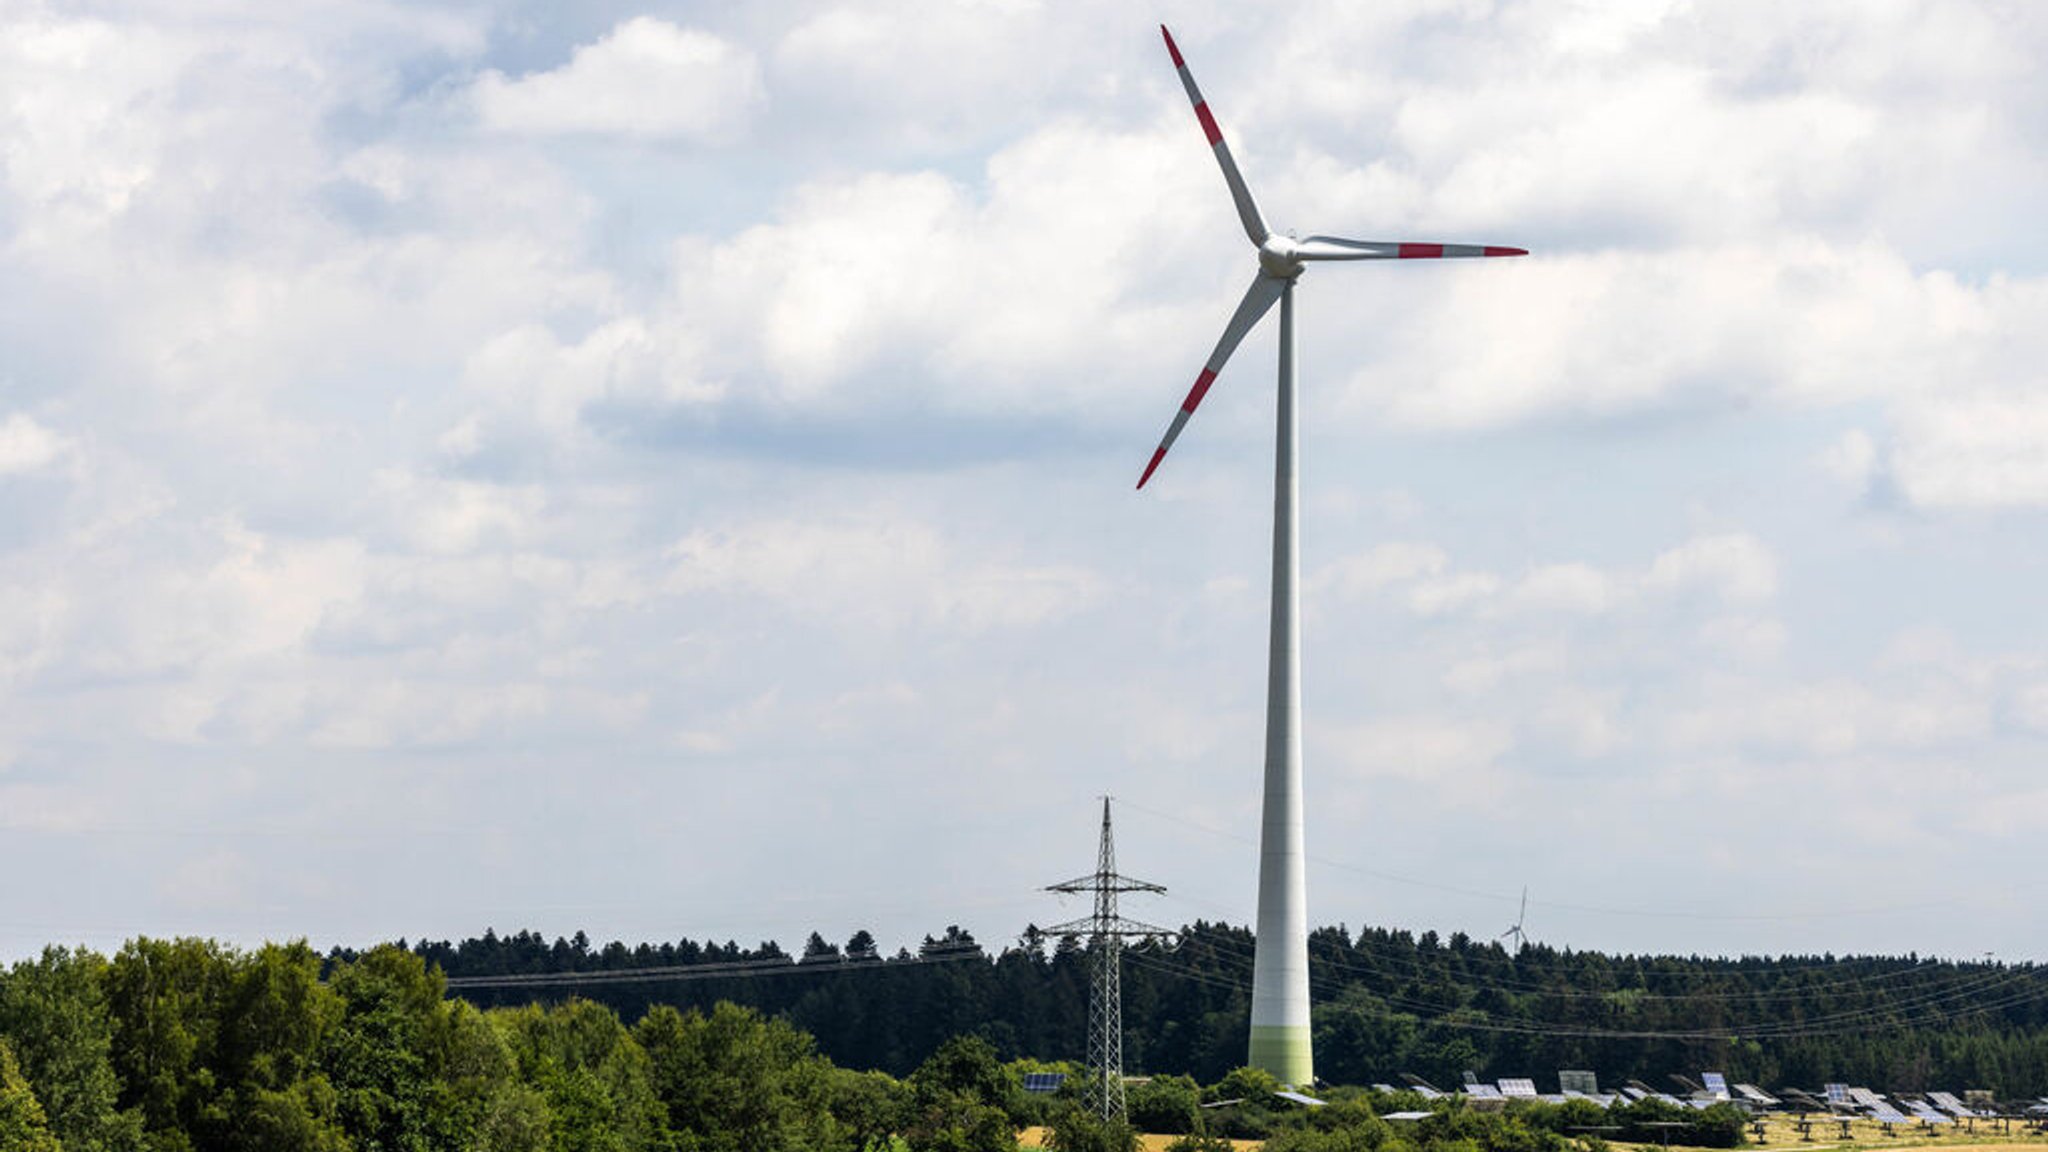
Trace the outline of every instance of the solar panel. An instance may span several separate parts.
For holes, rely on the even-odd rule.
[[[1767,1107],[1776,1105],[1780,1102],[1753,1085],[1744,1083],[1739,1083],[1733,1086],[1741,1096],[1752,1103]]]
[[[1518,1098],[1535,1098],[1537,1094],[1533,1079],[1503,1079],[1497,1082],[1503,1096]]]
[[[1946,1092],[1932,1092],[1930,1098],[1936,1106],[1953,1116],[1972,1119],[1989,1115],[1989,1113],[1980,1111],[1957,1099],[1954,1094]]]
[[[1717,1072],[1703,1072],[1701,1076],[1701,1082],[1707,1091],[1721,1099],[1727,1099],[1730,1094],[1729,1085],[1723,1073]]]
[[[1053,1093],[1058,1091],[1066,1078],[1066,1073],[1025,1073],[1023,1079],[1024,1091],[1032,1093]]]
[[[1873,1118],[1882,1124],[1907,1123],[1907,1117],[1888,1105],[1878,1105],[1873,1108],[1872,1113]]]
[[[1929,1125],[1938,1124],[1954,1124],[1953,1118],[1926,1105],[1922,1104],[1911,1109],[1912,1116]]]
[[[1829,1083],[1824,1086],[1825,1097],[1828,1104],[1847,1106],[1852,1103],[1849,1086],[1841,1083]]]
[[[1273,1093],[1277,1097],[1298,1104],[1311,1107],[1322,1106],[1327,1102],[1296,1092],[1284,1090]]]
[[[1495,1086],[1481,1083],[1466,1084],[1466,1094],[1472,1097],[1483,1099],[1504,1099],[1504,1094]]]
[[[1589,1096],[1598,1095],[1599,1091],[1596,1072],[1581,1070],[1559,1070],[1558,1075],[1561,1093],[1577,1093]]]
[[[1380,1118],[1384,1120],[1395,1121],[1416,1121],[1430,1117],[1433,1113],[1425,1111],[1402,1111],[1385,1114]]]

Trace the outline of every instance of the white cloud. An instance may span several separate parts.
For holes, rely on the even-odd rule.
[[[669,549],[671,593],[732,592],[771,599],[781,611],[856,632],[916,625],[973,633],[1044,626],[1090,606],[1104,595],[1103,581],[1091,571],[1069,566],[1012,564],[970,559],[931,526],[914,520],[873,513],[849,519],[758,521],[727,530],[693,532]]]
[[[1988,395],[1981,393],[1926,398],[1907,405],[1898,415],[1899,426],[1888,461],[1889,471],[1903,496],[1915,506],[1934,508],[2048,507],[2048,399],[2022,393]]]
[[[1777,593],[1777,567],[1771,552],[1761,541],[1744,533],[1726,533],[1697,537],[1656,557],[1646,577],[1646,586],[1658,592],[1682,594],[1699,590],[1732,604],[1752,604],[1770,600]]]
[[[25,414],[15,413],[0,421],[0,476],[38,472],[50,466],[71,448],[69,441]]]
[[[1500,781],[1499,759],[1512,745],[1512,738],[1501,724],[1469,717],[1420,715],[1395,717],[1347,727],[1330,727],[1319,742],[1329,745],[1352,774],[1363,779],[1387,778],[1434,781],[1444,785],[1454,805],[1499,803],[1503,798],[1495,789]]]
[[[19,7],[0,19],[1,479],[25,493],[0,515],[0,805],[51,836],[111,825],[226,830],[246,907],[303,906],[316,935],[467,931],[509,891],[582,915],[627,861],[685,835],[731,867],[662,876],[644,899],[698,909],[817,864],[785,849],[860,822],[881,876],[935,853],[1043,840],[1071,797],[1166,786],[1233,821],[1259,746],[1271,328],[1249,341],[1180,450],[1195,455],[1161,499],[1126,489],[1252,270],[1215,170],[1144,12],[1076,22],[1045,4],[815,6],[806,1],[592,29],[485,6],[454,15],[394,6],[98,8],[90,21]],[[1302,293],[1304,395],[1323,446],[1303,494],[1314,540],[1347,553],[1315,572],[1307,597],[1311,746],[1369,788],[1314,787],[1325,854],[1429,853],[1448,809],[1514,801],[1446,879],[1546,870],[1647,906],[1795,844],[1817,885],[1854,863],[1891,888],[2025,861],[2045,703],[2029,511],[2048,503],[2041,232],[2044,23],[1974,3],[1750,10],[1520,1],[1490,6],[1312,4],[1256,25],[1190,22],[1182,38],[1272,219],[1364,235],[1527,243],[1527,261],[1315,270]],[[1692,939],[1664,921],[1595,924],[1586,945],[1927,948],[1917,925],[1839,939],[1825,925]],[[385,874],[312,838],[276,847],[233,831],[313,810],[374,836],[434,823]],[[150,893],[49,885],[49,906],[134,931],[219,925]],[[107,838],[94,847],[136,874],[210,876],[206,838]],[[1784,796],[1856,797],[1844,827],[1771,825]],[[560,856],[470,853],[463,821],[513,840],[544,826]],[[1212,853],[1183,852],[1176,890],[1231,890]],[[296,898],[292,867],[361,877],[354,888]],[[1432,927],[1454,912],[1388,901],[1371,916]],[[1044,882],[990,859],[991,892]],[[732,933],[784,936],[819,926],[744,923]],[[1645,807],[1661,812],[1656,838],[1626,831]],[[1533,844],[1519,827],[1598,831]],[[872,807],[877,764],[902,786]]]
[[[1612,579],[1598,569],[1583,563],[1565,563],[1540,566],[1531,571],[1515,584],[1508,596],[1517,607],[1542,612],[1561,612],[1595,616],[1611,607],[1615,594]]]
[[[713,34],[641,15],[622,22],[593,43],[577,47],[571,59],[558,69],[509,79],[499,72],[486,72],[470,90],[480,121],[490,130],[515,133],[608,135],[647,140],[675,139],[727,144],[741,137],[766,98],[755,54]]]

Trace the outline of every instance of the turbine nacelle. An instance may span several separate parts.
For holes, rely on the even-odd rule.
[[[1290,236],[1272,233],[1258,247],[1258,260],[1261,268],[1266,275],[1283,280],[1293,280],[1301,274],[1305,267],[1301,255],[1301,243]]]

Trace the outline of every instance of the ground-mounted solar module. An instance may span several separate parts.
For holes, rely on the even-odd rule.
[[[1724,1074],[1719,1072],[1703,1072],[1701,1076],[1701,1082],[1707,1092],[1712,1094],[1719,1099],[1728,1099],[1730,1095],[1730,1088]]]
[[[1023,1079],[1023,1087],[1026,1092],[1047,1094],[1056,1092],[1062,1087],[1067,1074],[1058,1072],[1051,1073],[1025,1073]]]
[[[1599,1095],[1598,1079],[1596,1072],[1581,1070],[1559,1070],[1558,1075],[1560,1091],[1568,1095],[1576,1093],[1587,1096]]]
[[[1754,1085],[1743,1083],[1734,1084],[1735,1091],[1746,1101],[1764,1107],[1776,1106],[1780,1101],[1764,1092]]]
[[[1514,1098],[1534,1098],[1538,1095],[1533,1079],[1502,1079],[1497,1082],[1502,1096]]]
[[[1326,1102],[1300,1093],[1288,1090],[1274,1092],[1275,1097],[1303,1106],[1314,1107],[1324,1106]]]

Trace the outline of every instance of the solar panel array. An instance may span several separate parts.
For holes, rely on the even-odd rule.
[[[1703,1072],[1701,1076],[1701,1081],[1707,1091],[1722,1099],[1729,1097],[1730,1092],[1728,1083],[1723,1073],[1717,1072]]]
[[[1502,1095],[1509,1097],[1522,1098],[1534,1098],[1538,1095],[1533,1079],[1502,1079],[1497,1081]]]
[[[1826,1102],[1830,1105],[1851,1106],[1852,1102],[1848,1085],[1840,1083],[1829,1083],[1824,1086]]]
[[[1025,1073],[1023,1079],[1023,1087],[1026,1092],[1037,1093],[1053,1093],[1058,1091],[1066,1078],[1066,1073]]]

